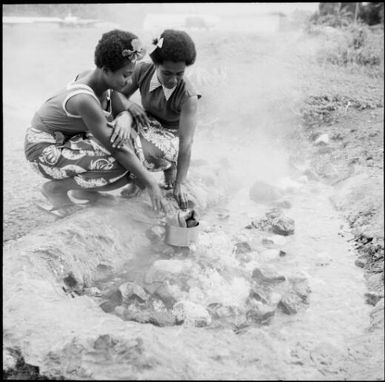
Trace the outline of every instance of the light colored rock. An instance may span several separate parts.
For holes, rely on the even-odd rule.
[[[212,320],[210,315],[208,311],[202,306],[198,304],[185,300],[184,301],[180,301],[175,304],[173,308],[172,312],[175,317],[177,322],[183,322],[184,324],[198,326],[198,327],[210,325]]]
[[[91,287],[89,288],[85,288],[84,290],[85,294],[86,294],[93,297],[101,297],[102,295],[102,293],[99,288],[95,287]]]
[[[176,302],[176,298],[174,297],[172,288],[167,284],[163,284],[157,288],[154,293],[154,296],[159,297],[166,307],[170,309],[173,307]]]
[[[121,292],[122,298],[124,303],[128,304],[133,301],[136,300],[140,302],[145,302],[147,301],[149,297],[142,287],[132,282],[127,282],[119,286],[119,291]]]
[[[314,141],[315,146],[316,145],[327,144],[329,143],[329,135],[326,133],[322,134]]]
[[[123,306],[120,305],[115,307],[114,312],[117,316],[123,319],[124,319],[125,315],[127,311],[127,310],[128,309]]]
[[[295,228],[295,224],[294,220],[290,218],[285,216],[283,216],[276,218],[272,223],[272,231],[277,234],[286,236],[294,234]]]
[[[294,314],[298,312],[300,308],[301,304],[302,301],[300,297],[295,294],[290,294],[290,293],[283,296],[279,304],[279,306],[282,310],[285,313],[291,315],[289,314]]]

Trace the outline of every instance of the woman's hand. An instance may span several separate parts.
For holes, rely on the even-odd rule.
[[[128,105],[127,109],[130,113],[134,119],[136,123],[146,126],[149,124],[149,120],[143,108],[139,105],[133,102],[130,102],[129,107]]]
[[[162,211],[166,213],[170,212],[171,208],[169,204],[164,198],[162,194],[161,190],[159,186],[155,181],[154,183],[147,187],[147,191],[150,197],[153,209],[158,212]]]
[[[184,189],[185,187],[181,184],[177,184],[177,182],[174,186],[174,188],[173,193],[174,197],[178,203],[179,207],[182,209],[187,209],[188,207],[188,202],[189,200],[188,195],[185,191]]]
[[[117,116],[113,122],[113,132],[110,139],[111,144],[113,148],[118,147],[116,148],[121,148],[126,140],[128,140],[130,136],[131,127],[132,125],[133,119],[129,112],[124,111]]]

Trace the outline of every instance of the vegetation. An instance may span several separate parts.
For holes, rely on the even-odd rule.
[[[319,52],[318,59],[321,63],[329,63],[340,66],[355,67],[359,66],[363,67],[368,66],[372,68],[372,75],[383,77],[384,51],[384,19],[383,15],[384,7],[384,3],[319,3],[319,10],[310,17],[307,29],[308,33],[324,35],[325,39]]]
[[[384,2],[370,2],[366,3],[358,2],[355,3],[351,2],[341,3],[335,2],[337,3],[320,3],[318,12],[315,13],[311,18],[311,23],[326,25],[334,27],[338,27],[347,26],[353,22],[361,22],[368,25],[384,24]]]

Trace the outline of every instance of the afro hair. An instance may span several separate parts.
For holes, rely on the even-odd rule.
[[[195,62],[196,56],[196,51],[194,42],[191,38],[186,32],[177,30],[167,29],[161,34],[160,38],[163,38],[163,43],[161,48],[157,47],[150,55],[152,60],[155,65],[161,65],[164,61],[181,62],[185,62],[186,66],[190,66]],[[153,44],[155,45],[159,42],[158,39],[154,39]]]
[[[104,33],[98,43],[95,50],[95,65],[99,68],[104,67],[114,72],[118,70],[130,62],[130,58],[122,56],[122,51],[126,49],[133,49],[131,42],[138,37],[132,33],[116,29],[108,32]]]

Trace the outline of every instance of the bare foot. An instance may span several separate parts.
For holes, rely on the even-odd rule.
[[[176,178],[176,167],[177,166],[173,165],[171,167],[166,170],[164,170],[164,173],[165,189],[171,189],[173,186],[175,182]]]
[[[44,184],[41,189],[41,192],[52,205],[55,208],[60,208],[66,206],[72,205],[74,204],[69,198],[67,194],[68,190],[63,186],[60,180],[56,181],[49,181]]]

